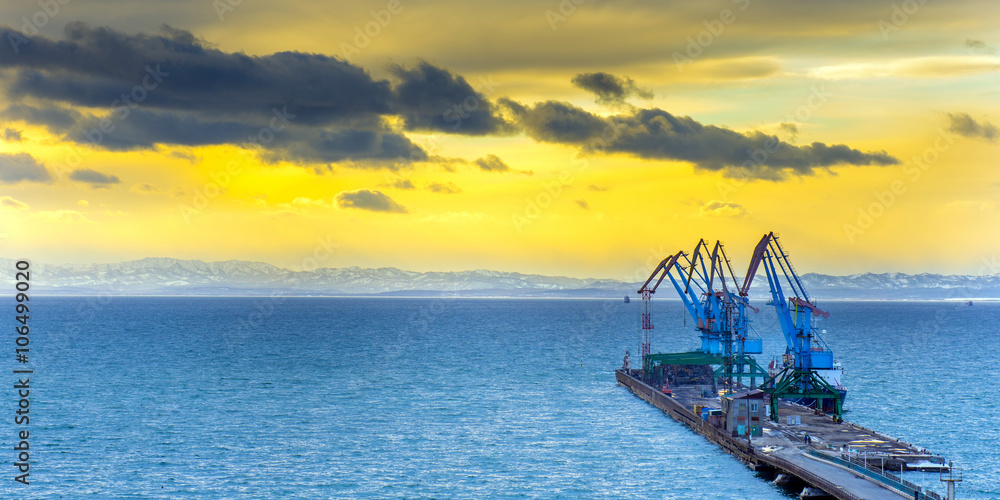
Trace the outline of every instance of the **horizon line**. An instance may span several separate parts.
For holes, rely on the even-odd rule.
[[[160,259],[182,262],[197,262],[205,264],[217,264],[233,262],[267,265],[281,270],[295,273],[314,272],[326,269],[350,269],[369,270],[392,269],[420,274],[437,273],[450,273],[454,274],[480,271],[516,274],[527,276],[538,276],[550,278],[561,278],[579,280],[589,280],[612,281],[624,283],[640,283],[641,279],[634,282],[616,278],[600,278],[594,277],[578,278],[562,275],[554,275],[535,273],[528,273],[521,271],[506,271],[494,269],[482,268],[446,271],[416,271],[392,266],[376,267],[363,267],[356,265],[351,265],[339,267],[318,267],[311,269],[298,269],[282,266],[265,261],[236,259],[216,260],[189,259],[170,257],[158,257],[148,256],[142,258],[109,262],[72,263],[54,263],[34,260],[29,258],[20,258],[0,257],[0,259],[12,261],[26,260],[31,263],[57,267],[86,266],[114,265]],[[802,277],[809,274],[836,277],[847,277],[869,275],[891,275],[920,276],[925,275],[947,277],[985,277],[996,276],[996,274],[947,274],[927,272],[917,273],[911,273],[895,271],[867,272],[847,274],[829,274],[821,272],[805,272]]]

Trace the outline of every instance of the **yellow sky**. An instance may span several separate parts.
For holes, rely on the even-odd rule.
[[[53,174],[50,182],[0,182],[0,232],[5,255],[53,263],[111,262],[157,256],[211,260],[255,260],[296,268],[325,243],[338,245],[323,267],[363,266],[445,271],[481,268],[578,277],[639,278],[650,264],[679,249],[691,249],[699,238],[724,240],[736,267],[745,267],[749,251],[764,232],[778,232],[801,273],[925,272],[973,274],[1000,251],[1000,172],[998,158],[1000,10],[995,2],[926,3],[894,17],[893,2],[763,2],[759,0],[687,3],[595,2],[560,2],[402,2],[392,8],[399,11],[349,60],[378,79],[391,78],[390,64],[412,67],[420,59],[460,76],[492,103],[504,97],[525,104],[563,100],[601,117],[651,107],[744,134],[759,130],[795,145],[842,144],[859,151],[884,151],[901,162],[896,165],[837,165],[804,174],[788,171],[781,180],[738,179],[739,171],[713,169],[678,159],[646,159],[628,153],[587,153],[571,143],[541,142],[525,132],[471,136],[431,130],[405,130],[399,119],[387,123],[433,157],[398,168],[362,161],[272,163],[238,143],[202,145],[167,144],[117,151],[76,144],[46,125],[22,118],[3,117],[0,154],[28,153]],[[338,56],[389,2],[248,2],[223,10],[222,21],[208,2],[157,2],[143,11],[123,10],[115,2],[79,0],[65,6],[39,33],[61,40],[65,24],[80,20],[126,33],[152,33],[165,21],[223,52],[265,56],[282,50]],[[618,107],[596,104],[594,95],[572,83],[575,75],[598,72],[630,78],[653,97],[634,96]],[[338,193],[377,189],[402,208],[397,211],[371,211],[338,204]],[[730,9],[731,20],[718,35],[702,36],[701,53],[679,68],[676,56],[726,14]],[[0,17],[16,30],[37,9],[4,5]],[[0,68],[4,107],[27,101],[8,86],[20,73]],[[105,184],[72,180],[68,174],[82,168],[119,179]],[[473,161],[495,154],[514,171],[489,173]],[[96,114],[109,109],[63,102],[63,107]],[[968,116],[979,129],[958,129],[956,116]],[[78,165],[63,169],[73,151],[86,151]],[[935,158],[920,168],[912,157]],[[409,179],[414,190],[392,186]],[[779,127],[793,122],[798,133]]]

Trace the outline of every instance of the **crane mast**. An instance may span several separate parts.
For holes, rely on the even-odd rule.
[[[772,233],[765,234],[756,247],[740,294],[745,297],[759,266],[763,264],[770,291],[770,304],[775,307],[782,332],[786,342],[786,362],[781,370],[764,382],[763,390],[771,395],[771,415],[774,420],[778,419],[777,404],[778,399],[796,399],[804,402],[813,401],[820,405],[826,400],[832,400],[833,413],[839,421],[842,417],[843,392],[833,387],[816,371],[833,369],[833,353],[815,331],[812,321],[814,317],[829,317],[829,313],[818,308],[808,295],[776,235]],[[791,297],[786,297],[782,285],[782,277],[787,284]]]
[[[762,340],[750,327],[746,312],[750,302],[735,292],[740,288],[722,243],[717,241],[711,252],[705,240],[700,240],[690,255],[681,250],[661,261],[638,291],[643,300],[642,333],[643,373],[653,385],[662,383],[664,377],[662,367],[669,365],[707,365],[720,366],[712,374],[713,388],[717,379],[722,379],[728,393],[744,378],[748,378],[751,386],[756,386],[757,380],[764,380],[768,373],[749,355],[762,353]],[[698,332],[701,342],[700,349],[679,353],[651,353],[650,346],[653,327],[651,316],[651,298],[663,281],[669,279]]]
[[[772,232],[764,235],[754,249],[746,275],[741,284],[736,277],[723,244],[718,240],[711,249],[704,239],[700,240],[691,253],[680,251],[665,258],[656,266],[638,291],[642,299],[642,375],[645,381],[655,386],[665,383],[679,365],[718,366],[715,370],[700,368],[707,377],[710,373],[713,393],[718,380],[722,381],[728,394],[745,379],[749,379],[750,387],[754,388],[758,379],[764,381],[759,387],[770,395],[771,418],[778,420],[778,399],[788,399],[806,404],[827,402],[839,421],[846,391],[834,387],[817,372],[834,368],[833,353],[814,330],[813,318],[828,317],[829,313],[819,309],[809,296],[776,235]],[[664,281],[669,281],[698,332],[701,343],[699,348],[687,352],[671,353],[652,353],[652,297]],[[763,353],[761,337],[751,327],[747,309],[759,312],[749,302],[749,288],[762,266],[771,292],[768,304],[775,307],[786,346],[781,369],[772,375],[759,366],[752,355]]]

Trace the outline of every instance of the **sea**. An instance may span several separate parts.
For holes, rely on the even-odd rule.
[[[31,297],[29,363],[15,364],[13,334],[2,337],[5,374],[0,399],[3,467],[0,498],[306,498],[783,499],[793,495],[765,481],[729,455],[616,384],[614,374],[628,348],[637,360],[641,301],[584,299],[193,297]],[[964,471],[957,498],[1000,499],[1000,303],[828,301],[819,305],[832,314],[818,325],[845,371],[847,419],[945,456]],[[678,301],[655,299],[653,352],[688,351],[700,344]],[[752,316],[754,329],[764,338],[765,360],[785,350],[773,309],[758,302],[761,312]],[[30,367],[30,425],[15,426],[15,369]],[[30,485],[15,483],[15,439],[19,430],[30,430]],[[904,478],[943,493],[937,474],[906,472]],[[13,299],[0,302],[13,324]]]

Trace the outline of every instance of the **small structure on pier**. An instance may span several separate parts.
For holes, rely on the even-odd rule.
[[[749,432],[755,436],[761,436],[763,432],[762,421],[765,416],[764,391],[760,390],[752,390],[722,397],[722,409],[725,414],[726,430],[731,430],[736,435],[743,436]]]

